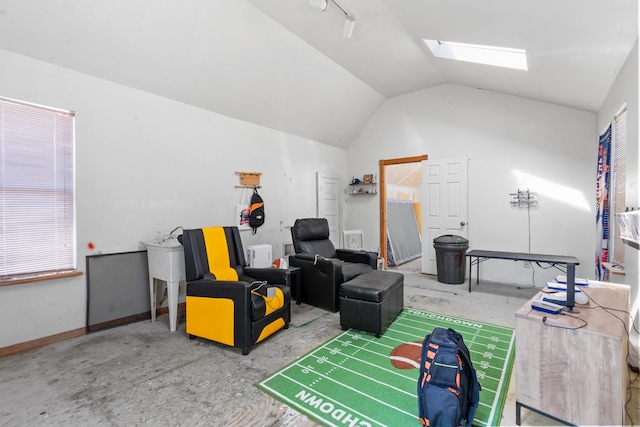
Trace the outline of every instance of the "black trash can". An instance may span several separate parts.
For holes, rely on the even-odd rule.
[[[461,236],[453,235],[443,235],[434,239],[434,247],[436,252],[437,272],[437,277],[439,282],[449,284],[461,284],[465,282],[466,260],[466,252],[469,246],[469,241]]]

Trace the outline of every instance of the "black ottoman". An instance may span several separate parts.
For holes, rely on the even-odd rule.
[[[340,322],[343,330],[351,328],[374,333],[377,338],[384,332],[402,310],[404,301],[403,282],[404,276],[400,273],[376,270],[361,275],[341,285],[340,294]]]

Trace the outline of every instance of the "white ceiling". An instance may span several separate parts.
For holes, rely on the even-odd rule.
[[[337,0],[357,18],[352,39],[341,38],[343,15],[331,1],[325,12],[310,8],[308,0],[93,0],[0,0],[0,48],[243,120],[343,148],[347,147],[386,99],[444,83],[458,84],[597,112],[619,70],[638,37],[638,0],[447,0]],[[420,40],[424,38],[527,49],[529,72],[434,58]]]

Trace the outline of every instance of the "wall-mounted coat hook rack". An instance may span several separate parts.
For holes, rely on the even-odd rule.
[[[238,172],[237,170],[236,174],[240,176],[240,185],[235,188],[260,188],[260,180],[261,172]]]

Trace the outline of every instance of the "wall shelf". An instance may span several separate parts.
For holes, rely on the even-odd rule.
[[[240,185],[235,188],[260,188],[260,176],[263,174],[260,172],[240,172],[238,170],[235,174],[240,175]]]
[[[359,183],[353,184],[349,184],[349,195],[373,195],[377,194],[377,183]]]
[[[607,262],[602,262],[602,265],[613,274],[624,275],[625,275],[625,272],[624,267]]]

